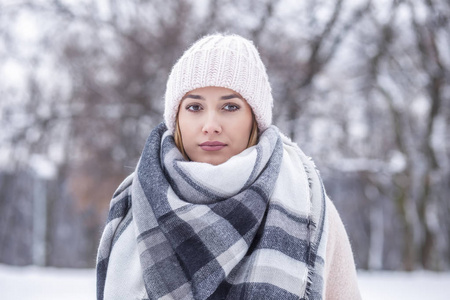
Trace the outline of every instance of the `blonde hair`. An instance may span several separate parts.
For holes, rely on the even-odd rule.
[[[186,160],[190,160],[190,159],[187,155],[183,146],[182,137],[179,125],[178,116],[177,114],[175,125],[174,138],[174,140],[175,144],[183,156]],[[257,144],[258,143],[258,139],[259,133],[258,124],[253,114],[253,119],[252,126],[247,147],[248,148],[253,146]]]

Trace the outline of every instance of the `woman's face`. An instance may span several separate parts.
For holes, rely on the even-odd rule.
[[[247,147],[252,127],[253,119],[251,107],[247,103],[239,94],[232,90],[220,87],[206,87],[193,90],[189,92],[183,97],[179,107],[178,120],[184,149],[187,155],[192,161],[209,163],[215,165],[223,163],[233,156],[240,153]]]

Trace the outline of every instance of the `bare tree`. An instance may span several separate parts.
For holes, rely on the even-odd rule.
[[[0,166],[0,186],[4,195],[21,194],[19,202],[5,196],[0,199],[0,258],[20,264],[31,263],[31,254],[23,250],[31,245],[33,228],[30,215],[23,215],[21,207],[31,207],[34,196],[21,185],[32,181],[30,170],[37,170],[36,162],[53,163],[55,176],[49,181],[36,181],[46,192],[46,264],[78,266],[92,265],[111,194],[120,181],[134,169],[147,136],[153,127],[162,120],[164,87],[170,69],[185,48],[202,35],[218,31],[237,33],[254,40],[268,69],[275,99],[274,122],[316,160],[325,178],[330,195],[340,211],[351,237],[359,266],[366,268],[440,269],[449,267],[450,221],[445,217],[450,211],[448,199],[450,171],[449,101],[449,5],[445,0],[389,1],[382,5],[375,1],[292,1],[288,0],[240,1],[218,0],[203,2],[189,0],[111,1],[102,2],[24,1],[17,5],[0,6],[0,36],[5,46],[0,49],[0,75],[4,76],[7,65],[21,65],[24,74],[19,82],[1,80],[0,124],[7,129],[0,133],[0,153],[9,155]],[[39,37],[29,43],[22,41],[14,26],[22,26],[21,14],[39,23]],[[17,225],[19,216],[29,220],[15,230],[28,237],[22,241],[9,235],[4,226]],[[23,249],[17,252],[20,257],[11,258],[14,249]],[[11,241],[12,248],[6,248],[4,241]],[[70,244],[70,237],[77,240],[76,246]]]

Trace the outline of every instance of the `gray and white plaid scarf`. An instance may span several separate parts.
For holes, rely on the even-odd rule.
[[[140,268],[141,287],[144,295],[142,299],[322,299],[323,285],[323,274],[326,240],[325,194],[321,180],[311,160],[273,125],[261,135],[258,145],[247,149],[221,165],[215,166],[203,163],[185,161],[176,147],[164,124],[160,124],[151,134],[146,144],[135,172],[118,188],[112,200],[107,224],[100,242],[97,265],[97,299],[117,298],[114,293],[105,294],[105,284],[119,289],[128,278],[122,278],[120,272],[112,270],[114,264],[137,264]],[[124,261],[121,251],[126,252],[128,247],[136,247],[135,256]],[[133,236],[125,242],[119,241],[126,238],[124,232],[133,227]]]

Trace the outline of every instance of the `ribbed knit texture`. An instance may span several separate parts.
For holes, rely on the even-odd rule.
[[[176,117],[179,105],[182,98],[186,93],[198,88],[211,86],[228,88],[240,94],[248,103],[252,109],[261,132],[271,125],[273,100],[270,85],[265,67],[254,44],[250,41],[237,35],[226,35],[216,34],[204,37],[192,45],[177,62],[170,73],[165,94],[165,109],[164,116],[166,125],[170,131],[174,132]]]

